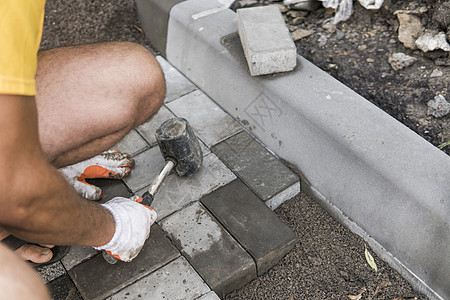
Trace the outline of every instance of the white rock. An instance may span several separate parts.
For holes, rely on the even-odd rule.
[[[445,33],[443,32],[435,33],[431,32],[427,31],[429,32],[426,32],[415,41],[415,45],[421,50],[425,52],[432,51],[437,49],[441,49],[448,52],[450,51],[450,44],[447,42]]]
[[[439,77],[443,76],[443,72],[438,69],[434,69],[430,75],[430,77]]]
[[[400,52],[396,53],[393,53],[393,54],[389,56],[388,60],[391,66],[394,70],[399,70],[409,66],[418,60],[416,58],[405,54]]]
[[[446,101],[445,97],[440,94],[437,94],[433,100],[428,101],[427,105],[428,107],[427,114],[435,117],[438,118],[442,117],[450,113],[450,104]]]
[[[405,13],[398,13],[397,16],[400,25],[398,31],[398,39],[402,42],[405,47],[412,49],[416,49],[417,47],[415,43],[416,39],[423,33],[424,29],[422,25],[419,17]]]
[[[293,40],[296,41],[311,35],[312,33],[312,31],[303,29],[296,29],[295,31],[291,33]]]

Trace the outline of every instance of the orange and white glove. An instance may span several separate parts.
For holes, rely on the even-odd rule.
[[[81,196],[89,200],[99,200],[102,195],[102,191],[100,188],[86,182],[86,179],[103,178],[119,179],[128,175],[135,163],[128,153],[122,153],[118,150],[109,150],[99,155],[84,161],[59,169],[60,172]]]
[[[97,250],[104,250],[111,255],[120,260],[128,262],[135,258],[139,253],[150,234],[150,226],[157,220],[157,215],[154,210],[147,206],[140,204],[141,197],[137,196],[135,196],[128,198],[117,197],[101,205],[108,209],[113,216],[115,221],[115,232],[113,237],[107,244],[97,247],[93,247]]]

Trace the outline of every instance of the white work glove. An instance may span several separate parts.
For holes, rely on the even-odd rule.
[[[115,222],[115,232],[113,237],[107,244],[97,247],[93,247],[97,250],[104,250],[111,255],[123,261],[128,262],[135,258],[138,255],[150,233],[150,226],[157,220],[157,215],[155,211],[149,207],[139,203],[142,198],[138,196],[134,196],[128,199],[120,197],[117,197],[101,205],[110,211],[114,218]]]
[[[102,195],[102,191],[100,188],[86,182],[86,179],[101,178],[120,179],[128,175],[135,163],[133,159],[126,153],[122,153],[118,150],[109,150],[99,155],[84,161],[59,169],[59,171],[74,188],[79,195],[89,200],[99,200]]]

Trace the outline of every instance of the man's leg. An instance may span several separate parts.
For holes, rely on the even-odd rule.
[[[156,60],[148,50],[136,44],[124,42],[116,42],[59,48],[39,53],[37,76],[37,93],[36,97],[39,115],[39,125],[41,144],[49,160],[58,168],[87,159],[108,149],[120,140],[131,130],[151,118],[163,103],[165,92],[165,83],[163,74]]]
[[[108,149],[118,142],[131,130],[151,118],[163,103],[165,92],[165,83],[163,74],[156,60],[148,50],[136,44],[124,42],[107,43],[66,47],[43,51],[39,55],[36,79],[37,93],[36,98],[39,116],[39,130],[42,147],[49,161],[58,168],[90,158]],[[38,262],[47,261],[51,256],[47,260],[36,259],[36,255],[40,255],[43,249],[36,246],[25,245],[17,251],[25,258]]]

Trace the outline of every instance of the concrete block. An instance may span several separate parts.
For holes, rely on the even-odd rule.
[[[197,87],[175,68],[161,56],[156,56],[157,59],[164,73],[165,78],[166,82],[166,96],[164,102],[166,103],[170,102],[191,92],[197,89]]]
[[[166,106],[162,106],[156,114],[147,122],[138,127],[137,130],[151,147],[157,146],[157,143],[155,135],[156,130],[160,127],[162,123],[171,118],[175,116],[173,113],[168,110]]]
[[[238,30],[251,75],[255,76],[283,72],[290,71],[294,69],[297,63],[297,57],[296,48],[279,9],[274,6],[263,6],[259,7],[237,9],[237,20]]]
[[[200,170],[195,174],[190,177],[180,177],[175,174],[171,174],[164,180],[162,185],[156,194],[152,206],[158,215],[158,220],[161,220],[174,212],[179,210],[191,202],[197,201],[203,196],[210,193],[219,187],[225,185],[237,178],[214,154],[210,154],[204,157],[203,164]],[[141,195],[148,189],[143,189],[136,194]]]
[[[180,257],[159,269],[122,290],[118,293],[112,296],[109,300],[134,299],[148,299],[157,300],[180,299],[195,299],[210,290],[201,277],[196,272],[185,258]]]
[[[131,130],[124,138],[111,148],[112,149],[119,149],[121,152],[131,154],[129,155],[134,156],[139,153],[143,151],[147,148],[149,148],[149,146],[145,141],[136,131],[137,130]]]
[[[172,7],[178,3],[179,3],[185,0],[135,0],[136,4],[138,17],[142,25],[142,27],[148,39],[152,41],[153,46],[165,56],[166,50],[167,33],[168,27],[169,13]]]
[[[256,263],[258,277],[266,272],[272,267],[286,254],[294,247],[296,240],[295,234],[283,223],[279,220],[276,216],[241,180],[238,179],[225,186],[220,188],[201,199],[201,203],[207,208],[244,248],[252,257]]]
[[[288,74],[253,77],[249,76],[239,37],[236,33],[236,14],[230,10],[224,10],[212,15],[194,21],[191,16],[214,7],[210,0],[193,0],[183,2],[172,8],[168,36],[167,59],[179,70],[236,119],[240,119],[253,134],[279,156],[295,165],[303,174],[308,185],[320,195],[317,200],[353,231],[363,236],[382,258],[413,284],[415,289],[434,299],[450,299],[450,258],[441,254],[450,252],[450,221],[448,217],[450,188],[450,157],[435,147],[357,94],[300,56],[296,56],[300,66]]]
[[[70,276],[84,299],[103,299],[107,297],[168,263],[178,257],[179,253],[165,236],[159,226],[155,224],[151,228],[150,239],[149,237],[140,253],[132,262],[126,263],[120,261],[113,265],[106,262],[101,254],[75,267],[68,272]]]
[[[83,300],[81,296],[70,278],[67,274],[66,274],[48,283],[47,286],[48,289],[52,298],[52,299],[65,300]]]
[[[199,202],[195,202],[190,205],[168,217],[161,222],[161,226],[170,236],[176,246],[211,288],[214,291],[221,297],[230,292],[241,287],[256,277],[256,268],[252,259],[248,254],[204,207]]]
[[[270,200],[269,204],[274,208],[283,202],[291,198],[300,192],[299,178],[276,157],[271,153],[262,145],[246,132],[243,131],[238,134],[212,147],[212,152],[218,156],[223,162],[265,202]]]
[[[126,185],[135,193],[141,189],[151,184],[153,180],[163,167],[165,162],[158,147],[156,147],[145,151],[145,152],[139,154],[134,157],[136,164],[132,170],[131,174],[123,179]]]
[[[100,252],[91,247],[72,246],[69,252],[61,261],[67,271],[71,270],[72,268],[93,257],[97,255]]]
[[[220,299],[216,293],[212,291],[207,294],[202,296],[203,297],[201,297],[196,300],[220,300]]]
[[[241,131],[242,129],[239,125],[207,96],[201,91],[198,90],[193,92],[167,104],[168,108],[178,116],[187,119],[200,139],[209,147]]]

